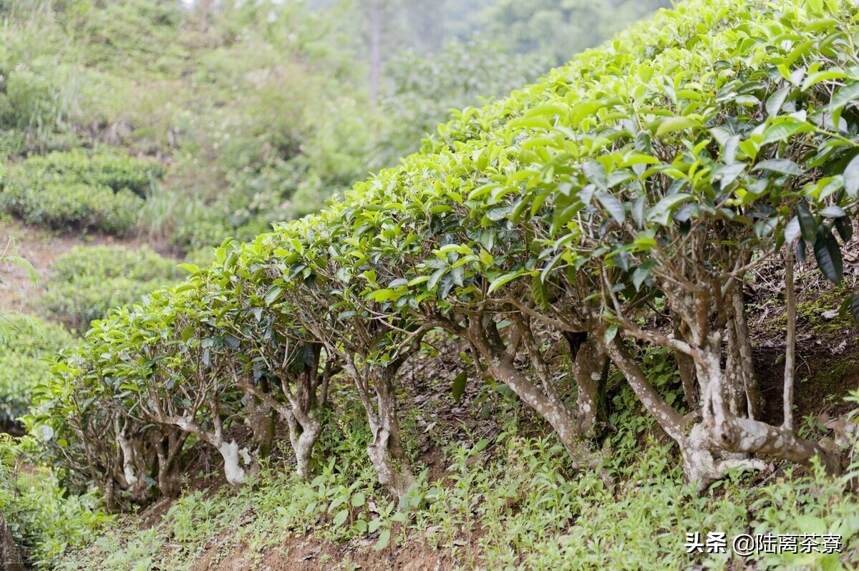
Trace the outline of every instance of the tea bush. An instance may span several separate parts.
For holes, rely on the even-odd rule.
[[[139,301],[143,296],[178,279],[180,274],[176,261],[162,257],[147,246],[133,249],[119,246],[93,246],[89,247],[76,247],[58,258],[51,267],[51,273],[46,285],[47,290],[39,299],[38,303],[45,315],[73,329],[85,331],[91,321],[102,318],[112,308]]]
[[[43,225],[60,230],[94,230],[117,235],[125,235],[134,228],[147,195],[161,172],[160,165],[151,161],[144,161],[125,156],[101,154],[87,155],[81,152],[69,152],[30,157],[19,164],[9,166],[0,195],[0,204],[4,209],[31,224]]]
[[[432,330],[442,329],[470,344],[472,359],[549,423],[578,470],[605,472],[594,449],[606,388],[604,371],[613,364],[660,426],[679,445],[684,473],[703,489],[735,468],[762,469],[764,458],[810,463],[815,456],[835,471],[838,453],[797,434],[792,417],[795,376],[795,281],[793,269],[809,249],[825,279],[844,281],[843,253],[859,197],[859,145],[849,136],[859,130],[857,115],[853,7],[840,1],[689,2],[621,35],[611,45],[583,54],[537,83],[481,110],[466,110],[420,152],[354,188],[318,214],[281,226],[247,244],[225,243],[209,268],[189,268],[193,275],[179,287],[151,294],[146,302],[114,312],[89,332],[86,347],[59,367],[42,419],[84,456],[64,458],[79,466],[113,465],[100,475],[141,502],[149,492],[140,484],[162,474],[162,494],[176,477],[146,448],[146,440],[200,438],[219,451],[229,483],[242,484],[258,452],[231,437],[230,426],[244,418],[260,438],[265,426],[252,410],[272,410],[287,425],[300,474],[307,477],[333,374],[353,382],[373,434],[367,450],[383,485],[402,502],[416,479],[399,433],[396,390],[399,369]],[[787,323],[784,421],[762,420],[742,287],[767,258],[784,257]],[[683,402],[664,394],[642,371],[650,350],[671,351],[683,386]],[[550,364],[557,353],[573,363],[576,403],[567,403]],[[844,304],[859,317],[859,293]]]
[[[550,542],[552,566],[568,555],[595,566],[606,550],[624,567],[626,543],[642,546],[657,523],[670,517],[678,495],[733,483],[737,470],[763,471],[778,460],[838,473],[848,444],[808,438],[794,423],[796,372],[796,289],[817,276],[793,269],[814,259],[822,277],[851,291],[841,310],[859,319],[859,296],[843,267],[859,199],[859,128],[855,6],[840,0],[701,0],[680,4],[494,105],[463,111],[418,153],[354,187],[319,213],[278,227],[246,244],[224,242],[208,267],[187,266],[188,280],[95,321],[80,349],[68,353],[39,391],[39,407],[27,421],[77,482],[99,482],[110,505],[125,506],[175,494],[182,478],[182,453],[188,442],[202,442],[220,455],[226,481],[237,488],[250,481],[278,438],[272,422],[283,424],[299,478],[314,487],[337,466],[317,444],[337,417],[330,414],[332,388],[349,386],[367,418],[366,454],[379,483],[393,499],[384,512],[401,525],[424,482],[403,432],[408,414],[399,404],[404,365],[439,331],[469,347],[461,361],[502,385],[532,410],[545,432],[527,445],[536,452],[505,464],[513,506],[555,502],[563,522],[600,508],[580,501],[581,489],[608,487],[618,471],[635,487],[641,477],[623,472],[626,458],[655,445],[640,437],[654,425],[680,453],[645,455],[658,493],[646,486],[621,496],[636,522],[619,542],[554,544],[558,532],[535,507],[520,520],[497,495],[484,509],[485,520],[510,524],[488,532],[486,542],[503,537],[491,566],[521,565],[517,552],[533,548],[534,537]],[[784,267],[773,279],[785,292],[785,324],[781,418],[766,417],[755,371],[744,288],[773,259]],[[375,533],[384,548],[395,526],[354,518],[344,503],[357,491],[345,483],[323,489],[336,525],[350,524],[353,534]],[[836,495],[849,481],[830,479],[833,500],[843,501],[830,525],[843,520],[855,498]],[[610,396],[647,411],[649,422],[623,415],[606,404]],[[612,437],[613,421],[634,431],[635,437]],[[526,499],[517,490],[527,481],[541,492]],[[629,387],[618,397],[617,381]],[[301,496],[313,513],[314,499]]]
[[[149,195],[155,182],[163,175],[163,168],[157,161],[134,158],[126,155],[111,153],[101,153],[87,154],[81,151],[68,151],[32,156],[25,160],[22,167],[30,177],[66,181],[72,180],[94,187],[107,187],[116,192],[127,189],[143,199]]]
[[[7,426],[29,410],[32,388],[50,374],[50,360],[55,359],[61,350],[73,345],[73,337],[62,327],[31,316],[0,314],[0,423]]]

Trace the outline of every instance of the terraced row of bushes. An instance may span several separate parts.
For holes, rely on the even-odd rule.
[[[117,235],[127,234],[136,224],[145,200],[157,178],[162,174],[161,166],[156,162],[115,154],[94,153],[90,155],[79,151],[71,151],[32,156],[16,164],[9,165],[4,173],[0,170],[0,208],[30,223],[66,231],[81,231],[94,230]]]
[[[506,385],[544,420],[567,451],[575,468],[600,473],[604,458],[589,445],[599,428],[601,399],[609,365],[620,371],[645,409],[678,446],[687,479],[703,487],[736,468],[761,469],[770,458],[809,463],[817,459],[833,473],[841,468],[838,448],[799,437],[794,416],[797,265],[815,263],[827,279],[838,284],[846,278],[842,250],[851,246],[859,189],[857,12],[847,0],[696,1],[681,4],[549,74],[539,83],[487,108],[463,110],[421,153],[359,185],[319,214],[283,225],[247,244],[225,243],[207,268],[186,267],[192,277],[95,323],[82,346],[57,365],[53,381],[39,389],[39,409],[27,421],[50,436],[49,447],[81,482],[99,481],[110,503],[176,493],[184,448],[204,441],[222,455],[227,481],[238,486],[272,445],[277,425],[286,425],[300,476],[310,475],[331,384],[346,379],[363,405],[372,436],[367,451],[380,483],[404,503],[416,478],[402,447],[396,394],[400,367],[436,329],[461,338],[471,347],[468,365]],[[786,317],[782,418],[767,418],[754,369],[743,288],[763,266],[780,266]],[[642,371],[642,350],[654,346],[673,353],[683,383],[684,402],[668,402]],[[572,375],[561,375],[547,364],[560,352],[570,358]],[[840,309],[859,318],[859,296],[851,295]],[[575,403],[563,399],[564,386],[575,385]],[[241,439],[238,425],[249,425],[253,436]]]
[[[114,307],[133,303],[152,291],[166,287],[178,281],[182,273],[176,266],[175,260],[163,257],[147,247],[133,249],[116,246],[94,246],[90,247],[76,247],[58,258],[51,267],[51,274],[46,283],[46,291],[38,300],[39,307],[47,317],[81,333],[85,332],[93,320],[102,318]]]
[[[30,316],[0,314],[0,426],[8,428],[14,424],[15,420],[27,412],[30,404],[32,387],[50,375],[50,365],[46,359],[56,356],[60,350],[70,345],[73,338],[61,327]]]

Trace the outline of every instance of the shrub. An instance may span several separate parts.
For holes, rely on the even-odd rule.
[[[85,543],[109,518],[100,508],[100,500],[94,492],[76,496],[66,494],[52,469],[34,462],[33,453],[36,449],[31,438],[16,440],[5,434],[0,434],[0,510],[4,515],[16,542],[25,549],[25,555],[29,562],[41,568],[54,568],[62,559],[67,549]]]
[[[107,187],[116,192],[127,189],[144,199],[149,194],[154,183],[163,173],[161,165],[155,161],[139,159],[119,154],[99,153],[88,155],[80,151],[57,152],[42,156],[34,156],[27,159],[23,166],[30,176],[38,177],[50,180],[55,179],[64,181],[72,180],[96,187]]]
[[[133,249],[117,246],[96,246],[92,247],[75,247],[54,262],[45,294],[38,301],[45,315],[74,329],[84,331],[91,321],[103,317],[109,309],[137,301],[147,294],[179,278],[179,271],[175,261],[162,257],[147,247]]]
[[[221,452],[231,484],[246,480],[238,459],[253,460],[229,429],[242,418],[253,425],[248,401],[277,412],[288,426],[296,457],[307,459],[319,432],[331,364],[354,384],[373,435],[367,450],[380,482],[403,503],[417,482],[400,435],[396,390],[402,363],[418,350],[426,333],[439,327],[467,342],[481,371],[504,384],[552,427],[577,470],[605,475],[605,464],[592,450],[610,362],[620,371],[638,400],[681,449],[684,474],[703,488],[737,468],[762,469],[771,458],[811,464],[818,457],[833,469],[837,453],[798,434],[791,420],[795,343],[791,338],[792,254],[810,244],[822,273],[834,283],[843,280],[842,243],[849,241],[859,187],[857,145],[840,133],[857,133],[855,48],[848,40],[856,25],[847,1],[690,2],[626,33],[606,48],[585,53],[540,82],[482,110],[466,110],[420,152],[358,186],[318,214],[287,224],[244,245],[225,244],[208,270],[195,269],[186,283],[112,314],[89,332],[86,346],[63,362],[45,393],[56,396],[38,419],[76,445],[74,460],[107,486],[133,492],[142,475],[160,474],[161,465],[145,445],[153,429],[161,440],[178,431],[205,441]],[[784,255],[787,316],[784,423],[760,415],[742,287],[764,260]],[[673,373],[649,377],[642,371],[658,347],[677,361],[685,403],[659,389]],[[551,365],[557,354],[573,362],[571,382],[560,382]],[[565,401],[564,389],[576,387],[576,405]],[[96,461],[117,469],[97,474]]]
[[[0,195],[0,206],[29,223],[61,230],[95,230],[118,235],[126,234],[135,226],[147,195],[155,179],[161,172],[158,164],[122,156],[98,154],[89,156],[79,152],[71,152],[32,157],[10,168],[3,184],[3,191]]]
[[[46,322],[31,316],[1,314],[0,319],[0,424],[7,425],[20,416],[26,413],[30,405],[31,390],[41,380],[50,375],[50,365],[46,359],[56,356],[60,350],[72,344],[73,340],[67,331],[60,326]]]

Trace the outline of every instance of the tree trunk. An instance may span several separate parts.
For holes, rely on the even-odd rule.
[[[680,377],[686,405],[689,410],[693,411],[697,409],[699,405],[699,398],[695,373],[695,367],[693,359],[688,355],[678,350],[673,350],[674,355]],[[677,339],[685,339],[683,322],[676,316],[674,316],[674,334]]]
[[[711,466],[700,463],[687,469],[687,476],[692,480],[697,480],[702,487],[724,475],[729,468],[740,466],[761,469],[764,465],[759,459],[782,459],[807,465],[816,455],[829,472],[837,472],[840,468],[838,459],[816,443],[798,437],[791,428],[773,426],[761,421],[735,414],[725,402],[726,384],[732,381],[731,375],[720,367],[721,346],[718,334],[711,334],[711,339],[702,349],[696,362],[699,379],[706,382],[701,394],[707,395],[702,401],[702,420],[690,433],[689,443],[691,448],[706,449],[712,459]]]
[[[252,438],[255,450],[260,457],[268,457],[274,445],[275,429],[274,412],[269,404],[263,401],[259,401],[252,395],[245,395],[245,405],[247,412],[247,422],[252,431]]]
[[[577,387],[577,400],[576,404],[578,420],[578,433],[590,439],[594,436],[600,407],[602,377],[606,362],[606,355],[600,346],[586,333],[577,333],[565,332],[565,336],[568,342],[573,363],[573,372]]]
[[[239,486],[245,482],[248,473],[241,465],[249,466],[254,462],[247,448],[240,448],[238,443],[234,439],[228,442],[224,439],[222,425],[217,409],[213,403],[212,408],[213,421],[215,425],[214,433],[204,430],[195,423],[187,418],[181,417],[166,419],[169,423],[173,424],[186,432],[194,434],[215,448],[223,458],[225,478],[230,485]]]
[[[302,411],[294,408],[285,412],[290,438],[290,443],[296,458],[297,472],[302,479],[307,479],[310,473],[310,464],[314,445],[321,431],[321,423],[313,417],[311,413],[306,414]]]
[[[541,386],[515,368],[512,357],[501,345],[496,331],[491,335],[487,335],[483,317],[476,316],[469,319],[468,338],[486,364],[487,369],[494,378],[508,386],[515,394],[542,418],[549,423],[569,455],[576,468],[592,468],[599,465],[599,458],[588,450],[581,438],[577,419],[548,381]],[[489,326],[495,326],[493,321]]]
[[[2,513],[0,513],[0,566],[5,571],[24,571],[26,568],[21,553],[9,527],[6,522]]]
[[[157,479],[157,484],[161,495],[167,497],[176,497],[180,490],[180,470],[181,466],[180,457],[183,446],[187,438],[187,433],[176,431],[172,431],[155,443],[158,464]]]
[[[369,457],[377,473],[379,482],[402,502],[414,483],[414,476],[402,444],[395,393],[394,380],[398,366],[394,365],[386,367],[369,366],[375,397],[376,405],[367,407],[368,419],[373,438],[367,449]],[[369,398],[364,404],[370,404]]]
[[[668,404],[646,379],[645,375],[621,341],[616,338],[606,344],[607,352],[614,363],[625,377],[638,398],[649,413],[655,417],[658,423],[669,436],[680,444],[683,440],[683,429],[684,421],[682,416]]]
[[[793,246],[789,243],[785,248],[785,302],[787,325],[785,344],[785,365],[783,379],[783,418],[782,427],[788,430],[793,430],[794,426],[793,419],[793,408],[795,379],[796,331],[796,300],[794,278],[794,269]]]
[[[309,382],[314,378],[310,375],[306,375],[298,384],[298,391],[294,392],[290,387],[292,379],[286,376],[280,379],[283,391],[287,399],[286,403],[277,400],[268,392],[264,391],[245,380],[239,380],[236,385],[243,390],[248,398],[256,398],[270,410],[274,410],[280,418],[286,422],[288,428],[290,444],[296,458],[296,471],[302,479],[307,479],[310,473],[310,466],[313,448],[321,432],[322,424],[316,417],[317,408],[315,394],[315,384]]]
[[[736,290],[730,295],[733,311],[733,323],[735,330],[740,368],[742,375],[743,387],[747,400],[749,418],[760,418],[763,407],[763,399],[754,369],[751,340],[745,315],[745,308],[741,286],[737,286]]]

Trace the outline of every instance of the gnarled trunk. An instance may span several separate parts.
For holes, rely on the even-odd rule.
[[[355,384],[366,412],[373,439],[366,449],[376,472],[379,482],[402,503],[405,497],[414,484],[415,480],[410,464],[403,448],[398,417],[394,381],[402,359],[386,366],[365,363],[359,368],[352,357],[348,356],[346,364],[347,371]]]
[[[374,410],[368,410],[368,418],[373,438],[368,447],[368,454],[378,475],[380,483],[387,488],[401,501],[414,483],[414,477],[402,444],[394,387],[395,367],[372,367],[373,383],[375,394],[376,406]]]
[[[144,436],[139,434],[129,434],[126,424],[121,424],[117,417],[114,424],[116,443],[120,453],[121,471],[117,478],[125,492],[129,494],[133,501],[144,502],[148,493],[147,474],[154,462],[151,450],[147,450],[146,443]]]
[[[791,429],[773,426],[758,420],[742,416],[744,409],[732,410],[730,396],[745,392],[738,385],[743,382],[741,375],[728,373],[721,365],[722,337],[720,332],[711,332],[696,349],[694,360],[701,397],[700,414],[701,420],[686,433],[683,419],[658,393],[647,381],[645,375],[621,341],[615,339],[607,344],[609,355],[625,376],[639,399],[670,437],[679,444],[684,463],[684,470],[688,480],[703,490],[712,482],[721,478],[731,469],[744,468],[760,470],[766,467],[762,459],[782,459],[808,464],[816,455],[830,471],[838,470],[838,461],[818,444],[798,437]],[[726,363],[737,363],[736,359],[727,359]],[[733,391],[729,385],[735,383]]]
[[[509,387],[525,403],[550,424],[577,468],[592,467],[599,465],[599,458],[590,451],[582,440],[578,419],[566,405],[550,382],[543,362],[528,331],[522,331],[523,338],[542,382],[538,384],[517,369],[513,361],[515,348],[511,351],[504,347],[496,328],[495,322],[487,316],[474,316],[469,319],[469,325],[467,333],[469,340],[476,349],[492,376]]]
[[[167,435],[157,440],[155,445],[158,464],[157,479],[157,485],[162,496],[169,497],[177,496],[180,490],[180,478],[181,468],[180,457],[183,446],[188,437],[187,433],[171,430]]]
[[[563,332],[568,343],[573,364],[573,373],[577,388],[576,406],[578,419],[578,432],[586,438],[592,438],[595,433],[596,425],[601,405],[601,394],[603,378],[607,363],[607,357],[604,351],[591,335],[583,332]]]
[[[275,430],[274,412],[269,404],[249,394],[245,396],[245,408],[247,412],[246,421],[252,432],[252,439],[255,450],[260,457],[266,457],[270,454],[274,444]]]
[[[184,431],[196,435],[216,449],[223,459],[225,479],[232,485],[238,486],[244,483],[247,477],[246,467],[250,467],[253,463],[253,459],[247,448],[240,448],[239,444],[234,440],[227,441],[224,437],[222,424],[216,403],[210,403],[214,427],[214,431],[204,430],[192,420],[186,417],[165,418],[164,422],[175,425]]]
[[[310,473],[310,464],[313,448],[321,431],[321,423],[311,414],[296,409],[284,410],[288,426],[291,446],[296,458],[296,469],[299,476],[303,479],[307,479]]]
[[[221,455],[224,462],[224,471],[227,482],[233,485],[238,486],[245,482],[247,474],[246,470],[242,467],[242,463],[249,466],[251,463],[251,458],[247,450],[239,447],[238,443],[234,440],[228,441],[220,440],[217,444],[213,444]]]
[[[285,364],[278,374],[282,392],[287,402],[275,399],[267,382],[255,387],[249,380],[236,377],[236,385],[243,390],[257,412],[268,411],[257,415],[257,421],[265,421],[265,428],[273,410],[287,424],[290,444],[296,459],[296,471],[303,480],[309,477],[313,449],[323,427],[318,415],[319,410],[326,402],[329,381],[334,369],[330,357],[326,362],[322,376],[319,375],[321,344],[309,343],[302,347],[304,367],[298,377],[293,374]]]

